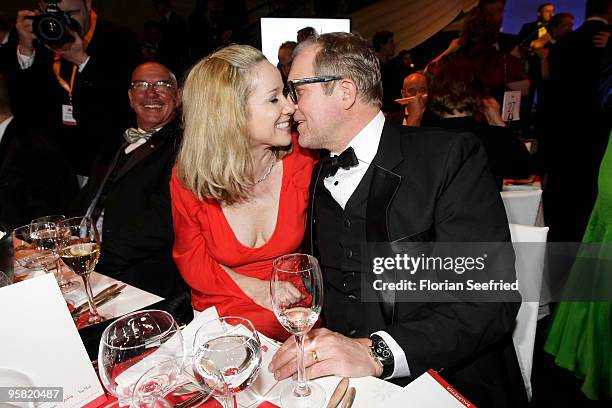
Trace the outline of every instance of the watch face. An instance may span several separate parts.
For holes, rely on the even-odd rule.
[[[380,339],[376,343],[375,351],[377,355],[383,359],[387,359],[391,357],[392,355],[390,350],[388,346],[384,340]]]

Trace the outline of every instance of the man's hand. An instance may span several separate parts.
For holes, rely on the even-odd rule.
[[[481,111],[490,126],[496,126],[505,127],[506,125],[501,116],[501,109],[499,104],[495,98],[491,97],[484,97],[481,101]]]
[[[610,36],[610,32],[606,31],[601,31],[599,32],[593,36],[593,43],[595,47],[601,48],[605,48],[607,45],[608,40]]]
[[[31,56],[34,52],[33,44],[33,40],[36,39],[36,35],[33,32],[32,25],[32,21],[31,17],[37,16],[37,13],[33,11],[27,10],[20,10],[17,15],[16,24],[16,28],[18,33],[19,41],[18,45],[20,54],[27,56]]]
[[[370,353],[371,340],[366,338],[352,339],[326,329],[313,329],[304,340],[306,375],[311,379],[329,375],[348,377],[381,376],[383,370],[382,366]],[[273,373],[276,380],[280,380],[294,375],[297,371],[297,351],[293,335],[284,343],[274,356],[267,370]],[[318,362],[313,360],[312,350],[316,350]]]
[[[83,45],[83,40],[79,34],[69,29],[69,32],[75,40],[72,42],[68,42],[59,47],[48,47],[59,54],[62,58],[75,64],[79,65],[83,63],[87,60],[88,56],[85,52]]]
[[[406,120],[406,125],[419,127],[426,108],[427,98],[427,94],[421,94],[411,97],[407,97],[408,101],[404,108],[404,113]]]

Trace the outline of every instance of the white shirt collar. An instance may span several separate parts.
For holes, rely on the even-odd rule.
[[[6,130],[6,129],[12,120],[13,120],[14,116],[11,115],[11,116],[6,119],[2,122],[0,124],[0,143],[2,139]]]
[[[586,19],[585,18],[585,22],[588,21],[599,21],[604,22],[607,26],[608,22],[607,19],[604,18],[599,16],[593,16]]]
[[[347,147],[352,147],[359,161],[369,165],[376,155],[385,121],[385,117],[381,110],[375,116],[351,141]],[[331,156],[339,155],[340,153],[331,152]]]
[[[8,33],[6,33],[4,37],[0,43],[0,45],[4,45],[8,43],[10,34],[10,32]]]

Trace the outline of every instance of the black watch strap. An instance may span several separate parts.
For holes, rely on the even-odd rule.
[[[385,341],[381,336],[375,334],[371,334],[370,338],[372,342],[371,350],[374,357],[381,363],[383,368],[383,372],[381,378],[385,379],[391,377],[394,371],[394,357],[389,347]]]

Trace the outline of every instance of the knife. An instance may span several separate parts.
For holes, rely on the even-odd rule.
[[[346,394],[346,395],[343,401],[342,406],[341,408],[351,408],[353,404],[356,392],[356,390],[354,387],[350,387]]]
[[[93,301],[96,302],[98,301],[106,295],[115,291],[118,285],[117,283],[116,283],[109,286],[94,296]],[[88,302],[86,301],[74,309],[71,313],[73,316],[81,312],[85,309],[88,308]],[[119,289],[117,290],[122,290],[123,288]]]
[[[103,298],[95,302],[95,306],[98,307],[103,305],[109,302],[117,297],[121,294],[121,290],[118,290],[118,291],[108,294]],[[86,308],[78,313],[73,315],[73,320],[77,321],[84,316],[89,313],[89,308]]]
[[[337,408],[343,399],[348,388],[349,382],[348,378],[344,377],[338,384],[333,393],[328,403],[327,408]]]

